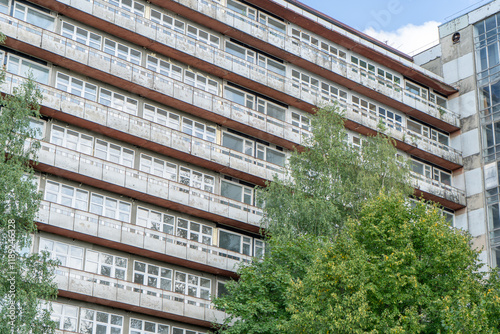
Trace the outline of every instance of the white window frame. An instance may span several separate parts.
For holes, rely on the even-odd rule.
[[[133,115],[137,115],[138,105],[138,100],[134,99],[107,89],[101,87],[99,94],[99,103],[107,106]]]
[[[104,160],[123,165],[127,167],[133,167],[135,159],[135,154],[134,150],[112,143],[105,141],[101,139],[96,139],[94,146],[94,156]]]
[[[198,122],[186,117],[182,117],[182,127],[181,131],[186,134],[214,143],[215,143],[216,139],[216,128],[205,124],[200,122]]]
[[[101,50],[102,44],[102,36],[70,23],[62,20],[61,29],[61,35],[72,40],[96,49]]]
[[[103,51],[106,53],[137,65],[141,65],[142,57],[142,52],[138,50],[118,42],[111,39],[105,38],[103,45]]]
[[[141,153],[140,158],[140,164],[139,169],[144,172],[159,176],[160,177],[168,179],[173,181],[177,181],[178,177],[178,167],[176,164],[160,159]]]
[[[174,236],[175,226],[175,219],[177,218],[171,215],[154,210],[142,207],[139,206],[137,209],[136,224],[144,227],[169,234]]]
[[[224,86],[224,98],[235,103],[239,104],[251,109],[255,109],[255,97],[254,95],[236,88],[235,87],[227,86],[228,85]],[[238,95],[242,97],[244,103],[241,103],[230,98],[227,93],[229,92],[229,91],[236,95]]]
[[[169,325],[153,322],[140,319],[130,318],[130,330],[129,334],[170,334],[170,327]]]
[[[179,271],[175,271],[174,288],[174,292],[194,297],[203,299],[210,300],[211,296],[211,288],[212,280],[208,278],[203,277],[186,273]]]
[[[182,81],[184,70],[182,67],[173,64],[169,62],[150,55],[148,55],[147,60],[146,67],[151,70],[157,73],[161,74],[178,81]]]
[[[97,86],[76,78],[60,72],[57,72],[56,79],[56,88],[77,96],[96,102],[98,93]]]
[[[208,245],[212,245],[213,233],[213,227],[196,222],[191,221],[178,217],[176,227],[176,235],[183,238],[201,243]]]
[[[307,131],[311,131],[311,123],[309,117],[296,112],[292,112],[291,115],[291,121],[292,125]]]
[[[47,66],[28,60],[23,57],[11,54],[8,54],[7,61],[7,72],[27,78],[31,72],[35,81],[44,84],[48,84],[50,73],[50,68]]]
[[[34,25],[47,30],[52,30],[54,27],[55,17],[51,15],[36,9],[30,6],[18,2],[14,2],[13,15],[16,18]],[[37,17],[41,17],[48,18],[53,21],[49,25],[40,26],[33,22],[32,18]]]
[[[93,155],[93,137],[70,129],[65,128],[61,126],[53,124],[51,129],[51,133],[50,142],[56,145],[62,146],[75,151],[89,155]]]
[[[283,167],[285,166],[287,160],[287,156],[285,152],[272,148],[268,146],[257,143],[256,146],[256,156],[258,159],[266,161]],[[281,155],[283,156],[283,160],[282,164],[278,164],[274,162],[270,161],[269,154],[274,154]]]
[[[180,131],[180,121],[181,117],[176,113],[148,104],[144,104],[143,115],[144,118],[151,121],[168,127]]]
[[[186,33],[188,36],[193,38],[202,42],[218,48],[220,47],[220,39],[219,37],[204,30],[189,24],[188,24],[186,29]]]
[[[253,157],[254,155],[254,142],[251,140],[223,130],[222,135],[222,143],[221,141],[222,146],[242,153]],[[224,139],[227,137],[232,137],[231,139],[237,140],[241,141],[242,146],[242,150],[237,150],[239,149],[229,147],[224,145]]]
[[[83,190],[63,184],[49,180],[47,180],[45,186],[45,190],[44,199],[55,203],[71,207],[79,210],[83,210],[87,211],[88,209],[89,194],[88,191]],[[70,196],[69,191],[73,193]],[[64,188],[67,191],[63,191]],[[51,187],[52,189],[48,189]]]
[[[130,202],[122,201],[115,198],[106,196],[101,194],[91,193],[90,200],[90,205],[89,212],[105,217],[122,221],[129,223],[131,218],[131,210],[132,206]]]
[[[226,196],[222,194],[223,186],[223,184],[226,183],[233,186],[237,186],[242,188],[241,193],[241,197],[240,199],[236,199],[228,197],[227,198],[241,202],[249,205],[253,205],[254,191],[253,192],[254,189],[236,182],[231,181],[227,180],[221,180],[221,196]]]
[[[286,120],[287,110],[287,108],[283,107],[259,97],[258,99],[257,97],[257,111],[264,114],[277,119],[284,121]],[[272,108],[275,110],[271,112]]]
[[[145,5],[142,4],[136,1],[131,0],[127,0],[133,5],[126,4],[124,0],[105,0],[109,3],[130,12],[140,16],[144,18],[145,9]]]
[[[178,182],[191,187],[203,190],[208,192],[213,193],[215,189],[215,177],[180,165],[179,170],[179,178]]]
[[[220,228],[218,232],[219,247],[223,249],[227,249],[228,250],[246,255],[251,256],[253,255],[253,244],[252,239],[254,238],[245,235],[226,230]],[[237,250],[225,248],[221,245],[221,240],[224,238],[220,235],[225,233],[226,234],[227,234],[239,237],[240,241],[239,250]]]
[[[48,252],[50,258],[54,260],[58,260],[61,262],[61,266],[82,270],[84,262],[84,248],[75,246],[57,241],[44,238],[40,238],[39,243],[39,250]]]
[[[79,308],[75,306],[54,302],[51,303],[52,309],[50,316],[51,320],[56,322],[56,328],[67,331],[76,332],[78,327],[78,318]]]
[[[190,85],[208,92],[215,95],[219,94],[218,82],[212,79],[207,76],[197,73],[191,71],[186,69],[184,72],[184,82]]]
[[[162,26],[181,33],[185,33],[185,28],[186,24],[182,21],[174,18],[171,16],[154,9],[151,8],[150,19],[154,22]],[[167,33],[170,35],[170,32]]]
[[[207,334],[204,332],[200,332],[186,329],[175,327],[173,327],[172,330],[172,334]]]
[[[169,268],[159,266],[140,261],[134,261],[133,274],[133,282],[138,284],[168,291],[172,291],[173,283],[173,270]]]
[[[95,251],[87,249],[86,252],[85,270],[96,274],[117,279],[126,280],[127,274],[128,259],[123,257]]]
[[[101,312],[96,310],[81,308],[80,315],[80,333],[97,333],[98,327],[100,330],[105,329],[105,334],[111,334],[111,329],[118,329],[120,334],[124,333],[123,332],[123,326],[124,320],[123,316],[118,315],[105,312]],[[105,322],[103,316],[107,316],[107,320]],[[112,332],[116,334],[116,331]]]

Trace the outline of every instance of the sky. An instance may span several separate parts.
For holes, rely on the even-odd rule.
[[[353,0],[349,1],[329,0],[298,0],[303,3],[332,17],[337,20],[384,42],[410,55],[416,54],[438,43],[438,32],[437,27],[441,24],[490,2],[492,0]]]

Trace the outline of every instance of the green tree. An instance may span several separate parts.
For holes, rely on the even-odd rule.
[[[408,200],[396,195],[381,195],[366,203],[358,219],[349,219],[335,241],[318,250],[311,265],[302,279],[294,280],[287,291],[287,310],[292,313],[290,321],[282,325],[282,332],[287,333],[498,333],[500,329],[500,287],[498,273],[485,274],[479,271],[479,252],[470,248],[471,236],[464,232],[450,227],[436,207],[430,207],[424,203],[418,203],[413,207]]]
[[[225,333],[287,333],[285,325],[294,313],[287,308],[290,289],[293,283],[303,278],[318,251],[333,241],[349,217],[358,218],[363,204],[368,199],[378,195],[382,188],[386,193],[397,193],[405,197],[411,194],[408,168],[405,162],[396,156],[397,152],[390,138],[380,135],[366,138],[360,148],[349,144],[343,118],[335,106],[319,109],[312,121],[312,136],[306,143],[303,152],[294,152],[289,161],[289,174],[282,180],[276,179],[263,190],[261,197],[264,204],[265,216],[262,223],[271,237],[268,241],[266,254],[263,260],[238,269],[239,280],[227,283],[228,295],[215,300],[216,305],[231,315],[226,324]]]
[[[11,94],[0,97],[0,151],[4,153],[0,161],[0,232],[0,301],[0,333],[32,333],[37,334],[54,332],[54,324],[50,319],[49,312],[41,308],[42,299],[49,300],[57,295],[57,287],[52,283],[54,262],[48,260],[45,254],[30,254],[28,250],[31,244],[31,234],[36,232],[35,218],[38,210],[40,198],[30,161],[35,161],[38,144],[28,139],[37,135],[34,129],[30,129],[30,117],[39,117],[39,102],[42,98],[40,90],[30,78],[16,88]],[[5,72],[0,73],[0,85],[5,79]],[[0,35],[0,43],[4,39]]]

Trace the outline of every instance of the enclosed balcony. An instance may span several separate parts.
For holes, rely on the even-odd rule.
[[[224,249],[214,245],[208,245],[144,227],[110,218],[47,201],[42,200],[36,221],[46,226],[39,225],[39,229],[60,234],[70,233],[74,238],[85,239],[89,237],[94,237],[102,240],[94,240],[95,243],[109,246],[110,242],[114,242],[114,248],[145,256],[151,257],[153,252],[155,258],[181,264],[192,268],[198,264],[202,265],[204,271],[216,274],[227,272],[234,273],[239,265],[243,263],[250,263],[253,257]],[[57,228],[58,232],[53,229]]]
[[[208,325],[212,323],[222,323],[227,316],[224,312],[214,309],[209,300],[203,299],[181,294],[171,291],[159,289],[105,276],[60,266],[55,272],[55,281],[58,287],[60,296],[71,296],[78,299],[87,300],[121,308],[128,306],[139,312],[144,313],[160,314],[168,318],[180,319],[194,319],[198,322]]]

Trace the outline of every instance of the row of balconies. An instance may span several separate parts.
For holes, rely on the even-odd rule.
[[[179,3],[262,40],[318,65],[326,69],[372,89],[392,98],[424,112],[455,126],[459,125],[459,115],[430,101],[422,101],[419,97],[396,86],[391,82],[379,83],[380,78],[372,81],[364,70],[340,58],[333,57],[326,53],[304,43],[289,35],[270,28],[257,21],[250,20],[240,13],[235,12],[212,0],[202,1],[178,0]],[[259,71],[250,71],[258,65],[247,62],[246,66],[237,66],[243,60],[238,58],[238,63],[229,64],[223,60],[235,58],[232,55],[197,41],[171,29],[171,32],[176,38],[165,39],[161,37],[155,23],[120,8],[111,11],[109,4],[103,6],[100,0],[95,0],[91,3],[84,3],[73,0],[66,0],[65,3],[120,26],[190,54],[198,57],[206,61],[281,91],[286,92],[283,88],[289,86],[288,79],[266,70],[266,75],[262,75],[263,68],[259,66]],[[318,101],[306,96],[294,95],[287,92],[290,96],[299,96],[303,100],[316,105]],[[160,31],[166,28],[161,26]],[[150,31],[146,28],[149,24]],[[226,14],[230,11],[231,15]]]
[[[86,177],[103,182],[111,186],[118,186],[142,194],[169,201],[177,206],[184,206],[189,210],[198,212],[198,216],[204,213],[259,227],[262,212],[260,208],[205,191],[130,168],[52,144],[40,141],[41,146],[38,158],[39,163],[61,169],[64,173],[71,172],[77,174],[81,177]]]
[[[209,301],[204,299],[194,297],[130,282],[66,267],[58,267],[55,272],[55,281],[59,289],[65,291],[104,300],[103,302],[107,304],[120,303],[158,312],[164,312],[176,316],[180,316],[188,318],[192,318],[212,323],[222,323],[227,316],[224,312],[214,309]]]
[[[466,200],[465,191],[456,188],[452,186],[447,185],[441,182],[417,173],[411,172],[414,182],[414,187],[422,191],[461,205],[462,207],[466,207]]]
[[[79,6],[71,2],[70,4],[95,16],[135,32],[178,50],[197,57],[207,62],[263,84],[314,105],[320,104],[321,100],[320,94],[308,94],[305,90],[294,88],[290,79],[279,75],[250,62],[245,61],[217,48],[213,47],[173,30],[170,32],[174,38],[161,33],[167,27],[159,26],[153,22],[117,7],[100,4],[100,0],[96,0],[92,3],[87,3],[83,6]],[[349,63],[327,61],[322,57],[318,55],[319,50],[314,49],[303,43],[297,44],[297,40],[288,36],[285,40],[278,37],[279,41],[288,41],[288,43],[274,43],[277,41],[268,41],[275,45],[282,45],[284,49],[288,46],[293,49],[288,51],[310,61],[317,63],[322,59],[324,63],[320,65],[334,72],[382,93],[396,100],[404,103],[414,108],[425,112],[454,126],[458,126],[458,115],[429,101],[424,101],[410,92],[392,89],[378,83],[378,80],[370,80],[368,75],[355,66]],[[127,73],[127,67],[119,66],[121,70],[118,76],[124,78],[131,77],[131,73]],[[103,71],[111,72],[112,66],[104,65]],[[225,14],[216,19],[231,18],[233,17]],[[262,33],[267,34],[268,30],[256,29]],[[81,57],[78,61],[88,64]],[[243,25],[240,29],[247,32]],[[268,36],[275,36],[274,31]],[[200,4],[196,1],[190,4]],[[49,47],[49,51],[56,51]],[[208,6],[199,6],[204,9]],[[127,16],[121,15],[123,11]],[[313,60],[311,55],[316,55]],[[224,8],[223,13],[228,9]],[[50,42],[54,44],[54,39]],[[105,58],[109,59],[109,54]],[[88,7],[93,4],[92,8]],[[309,48],[311,52],[307,52]]]
[[[207,141],[200,139],[121,111],[116,110],[53,88],[49,86],[43,86],[44,92],[43,105],[56,110],[61,110],[68,114],[130,134],[188,154],[196,156],[225,166],[270,180],[276,175],[281,176],[285,174],[275,172],[285,170],[281,167]],[[461,162],[461,156],[457,151],[451,150],[446,151],[444,147],[436,146],[434,141],[425,142],[421,136],[418,145],[425,150],[441,156],[448,160]],[[374,116],[349,107],[345,115],[350,119],[371,128],[376,128],[378,121]],[[2,90],[9,94],[13,88],[17,86],[22,78],[8,74]],[[392,130],[391,134],[396,138],[409,143],[416,134],[407,130],[410,135],[405,137],[404,132]],[[430,192],[444,198],[450,197],[448,192],[440,190],[434,186],[430,188]],[[439,182],[429,179],[426,183],[434,185]],[[451,188],[458,193],[458,189],[443,185],[446,188]]]
[[[162,232],[117,220],[47,201],[42,200],[36,221],[47,225],[115,242],[164,255],[171,256],[183,260],[197,263],[227,271],[236,272],[237,266],[241,263],[248,263],[252,260],[251,256],[224,249],[214,245],[209,245],[175,236]]]

